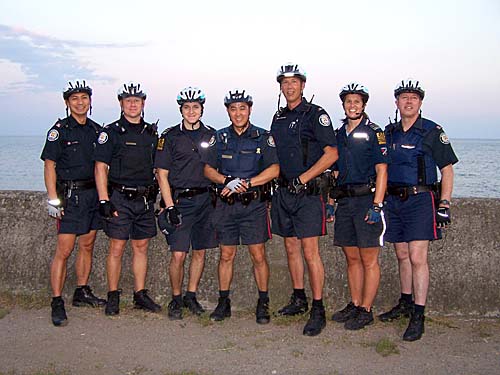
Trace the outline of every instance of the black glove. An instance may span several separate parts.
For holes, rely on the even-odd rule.
[[[167,210],[163,210],[158,216],[158,225],[159,227],[161,232],[166,235],[172,234],[176,229],[176,226],[169,223],[168,214]]]
[[[175,206],[171,206],[167,208],[166,207],[166,212],[168,223],[177,227],[181,225],[182,223],[182,216],[178,210]]]
[[[450,209],[445,207],[439,207],[436,211],[436,223],[438,228],[446,228],[450,223],[451,225],[451,220]]]
[[[305,184],[302,183],[300,179],[300,177],[295,177],[290,183],[288,187],[289,192],[294,194],[298,194],[304,191],[305,189]]]
[[[117,212],[117,211],[114,205],[108,200],[101,200],[99,203],[99,212],[102,217],[106,219],[109,219],[114,217],[114,213]]]

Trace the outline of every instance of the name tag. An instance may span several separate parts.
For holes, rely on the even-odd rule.
[[[225,159],[232,159],[232,155],[228,155],[222,154],[222,158]]]
[[[360,139],[364,139],[368,141],[369,139],[369,137],[367,133],[362,132],[358,132],[353,134],[353,138]]]
[[[125,144],[128,146],[135,146],[138,144],[135,142],[126,142]]]
[[[401,148],[408,149],[413,149],[417,146],[413,145],[407,145],[403,144],[402,143]]]

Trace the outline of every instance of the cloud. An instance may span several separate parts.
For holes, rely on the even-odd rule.
[[[92,81],[111,81],[112,78],[97,74],[90,64],[78,54],[86,48],[101,49],[141,47],[145,44],[131,43],[93,43],[81,41],[59,39],[35,33],[25,29],[0,24],[0,65],[3,71],[9,66],[19,66],[18,70],[22,73],[8,79],[0,79],[0,88],[4,93],[28,90],[34,91],[61,90],[65,81],[78,78],[82,78]]]

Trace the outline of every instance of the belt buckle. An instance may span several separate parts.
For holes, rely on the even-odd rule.
[[[408,198],[408,188],[403,188],[405,187],[401,188],[400,189],[399,194],[398,194],[401,201],[406,201]]]

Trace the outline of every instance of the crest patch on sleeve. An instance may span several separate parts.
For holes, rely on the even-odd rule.
[[[448,136],[443,132],[442,131],[439,137],[441,143],[446,145],[450,143],[449,140]]]
[[[98,137],[98,140],[97,140],[99,144],[105,144],[107,142],[108,138],[108,134],[105,132],[101,132]]]
[[[326,127],[331,125],[331,121],[328,115],[326,114],[321,114],[319,118],[319,122],[321,125]]]
[[[47,140],[51,142],[56,141],[59,137],[59,133],[56,129],[52,129],[48,134]]]

